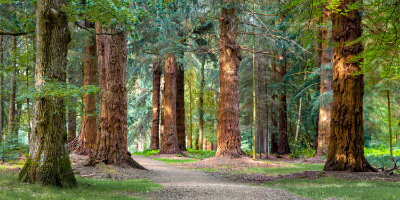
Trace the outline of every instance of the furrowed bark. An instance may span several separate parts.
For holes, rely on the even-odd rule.
[[[153,105],[153,115],[152,122],[151,137],[151,141],[150,148],[154,150],[160,149],[159,148],[159,137],[160,107],[160,99],[161,69],[160,62],[156,60],[153,64],[153,95],[152,99]]]
[[[288,124],[287,117],[287,102],[286,91],[286,87],[287,86],[283,85],[282,90],[280,94],[279,118],[279,131],[278,144],[278,148],[277,153],[280,154],[289,154],[290,152],[287,129]],[[279,70],[280,79],[282,83],[283,84],[285,84],[284,77],[286,74],[286,61],[282,61],[281,66]]]
[[[186,138],[185,129],[185,112],[184,91],[184,68],[181,64],[177,69],[177,76],[176,81],[177,81],[176,112],[177,133],[178,141],[178,145],[181,151],[186,151],[186,147],[185,136]]]
[[[15,116],[16,112],[15,107],[15,102],[17,86],[16,79],[17,70],[16,61],[17,40],[16,36],[12,36],[12,70],[10,76],[11,88],[11,92],[9,100],[9,110],[8,129],[9,141],[11,141],[15,144],[19,143],[18,142],[18,132],[15,131],[16,124],[15,121]]]
[[[203,149],[203,135],[204,121],[203,116],[204,118],[204,95],[205,79],[204,74],[205,62],[205,58],[203,63],[201,63],[201,69],[200,73],[201,77],[200,87],[199,102],[199,137],[198,141],[199,149]]]

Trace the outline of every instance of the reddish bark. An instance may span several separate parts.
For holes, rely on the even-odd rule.
[[[220,19],[220,93],[218,113],[218,137],[217,135],[218,145],[216,156],[240,157],[245,155],[241,148],[241,138],[239,124],[239,65],[241,60],[240,49],[236,41],[238,21],[239,21],[236,14],[236,0],[225,0],[226,3],[221,10]]]
[[[164,105],[164,132],[161,137],[161,141],[160,154],[175,154],[180,153],[178,142],[177,129],[176,104],[177,88],[176,82],[177,74],[177,69],[176,60],[174,56],[168,56],[165,61],[165,82]]]
[[[271,103],[272,107],[271,105],[271,119],[273,130],[272,128],[271,135],[271,148],[270,153],[272,154],[276,154],[278,150],[278,144],[277,140],[278,132],[276,131],[278,127],[278,125],[276,113],[276,106],[277,108],[275,101],[277,99],[277,95],[273,94],[272,97],[273,101]],[[277,63],[273,62],[271,64],[271,79],[275,84],[277,81],[277,73],[276,64]]]
[[[333,101],[332,108],[331,131],[329,146],[328,158],[324,168],[325,171],[352,171],[356,172],[371,171],[375,171],[365,159],[363,145],[363,95],[364,91],[363,74],[354,74],[360,71],[360,63],[362,60],[353,59],[360,54],[364,49],[361,41],[353,42],[362,36],[362,26],[361,22],[362,18],[360,11],[357,9],[352,9],[345,15],[338,13],[332,13],[332,39],[335,44],[333,62]],[[359,2],[356,0],[340,1],[339,9],[342,10],[353,4]]]
[[[185,129],[185,111],[184,90],[184,70],[183,66],[179,66],[177,70],[177,76],[176,80],[177,82],[176,111],[177,134],[178,140],[178,144],[181,151],[186,151],[186,145],[185,136],[186,138]]]
[[[289,144],[288,140],[287,125],[288,121],[287,120],[287,102],[286,91],[286,87],[287,86],[283,85],[282,88],[280,95],[279,117],[279,127],[278,148],[277,153],[280,154],[289,154],[290,152]],[[281,67],[279,70],[280,79],[283,83],[281,84],[285,84],[284,77],[286,74],[286,61],[281,62]]]
[[[161,62],[157,61],[153,63],[153,115],[152,122],[151,137],[151,141],[150,148],[154,150],[160,149],[159,148],[159,137],[160,107],[160,94],[161,74],[161,70],[160,63]]]

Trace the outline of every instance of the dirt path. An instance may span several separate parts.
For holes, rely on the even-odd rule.
[[[242,200],[246,199],[277,199],[281,200],[286,199],[304,199],[289,192],[281,190],[269,188],[252,186],[240,183],[229,182],[225,180],[221,180],[202,171],[189,170],[166,164],[162,162],[150,159],[143,156],[134,156],[134,159],[148,169],[152,171],[154,175],[149,178],[155,182],[163,185],[165,189],[148,194],[147,199],[182,199],[211,200],[215,199],[222,200],[226,199],[229,200],[238,199]]]

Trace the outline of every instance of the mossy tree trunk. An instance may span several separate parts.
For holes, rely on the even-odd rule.
[[[94,149],[96,142],[97,131],[96,116],[96,94],[92,93],[87,93],[83,95],[83,103],[84,105],[82,118],[81,123],[81,130],[78,147],[76,150],[76,154],[86,155],[90,153]],[[83,66],[83,82],[84,86],[97,85],[97,79],[96,50],[96,38],[93,34],[86,42],[84,52],[85,50],[85,56]],[[94,24],[86,20],[85,21],[85,28],[95,28]]]
[[[185,126],[185,109],[184,88],[184,69],[183,65],[178,65],[177,71],[177,75],[176,79],[177,83],[176,84],[177,88],[176,105],[176,117],[177,129],[178,145],[181,151],[186,151],[186,144],[185,137],[186,139]]]
[[[333,55],[333,96],[331,130],[331,134],[329,144],[328,158],[324,168],[325,171],[352,171],[356,172],[375,171],[365,159],[363,145],[363,98],[364,88],[363,75],[354,73],[360,72],[360,59],[355,60],[355,57],[362,53],[363,49],[362,41],[354,42],[362,36],[362,26],[361,22],[362,18],[360,11],[357,9],[353,9],[346,15],[338,13],[332,13],[332,39],[335,44]],[[339,8],[342,10],[358,2],[358,0],[341,1]]]
[[[17,66],[16,62],[17,50],[17,38],[16,36],[12,36],[12,70],[10,75],[11,89],[11,93],[9,99],[9,109],[8,130],[9,140],[13,142],[14,143],[18,143],[18,132],[15,131],[16,124],[15,120],[16,114],[15,104],[17,87],[16,77],[17,73]]]
[[[93,165],[100,163],[110,164],[120,166],[129,166],[141,169],[145,169],[133,159],[128,151],[127,144],[127,101],[126,78],[127,44],[126,38],[128,33],[117,34],[117,29],[106,29],[96,23],[96,32],[107,32],[114,35],[97,35],[96,39],[97,47],[99,82],[99,86],[102,91],[100,95],[100,100],[99,105],[100,109],[98,135],[94,150],[90,157],[88,164]]]
[[[239,124],[239,65],[241,60],[240,49],[236,41],[238,25],[239,20],[236,14],[236,9],[238,5],[239,1],[235,0],[225,0],[221,9],[220,18],[220,93],[218,113],[218,134],[217,138],[218,142],[218,146],[216,156],[240,157],[244,155],[244,153],[241,148],[241,138]]]
[[[159,140],[160,110],[160,99],[161,69],[160,62],[156,60],[153,64],[153,95],[152,99],[153,107],[152,127],[151,132],[151,141],[150,148],[154,150],[160,149],[159,148]]]
[[[25,182],[34,183],[40,183],[44,185],[52,185],[67,188],[72,187],[76,187],[77,183],[72,170],[66,144],[67,138],[64,99],[54,96],[44,96],[35,98],[34,109],[34,116],[33,130],[31,138],[29,156],[24,166],[19,174],[18,179]],[[36,10],[36,28],[37,48],[36,59],[35,80],[36,88],[40,89],[43,86],[52,82],[56,82],[65,83],[66,79],[67,50],[67,46],[70,40],[70,34],[68,30],[68,23],[66,15],[61,8],[66,5],[66,0],[38,0]]]

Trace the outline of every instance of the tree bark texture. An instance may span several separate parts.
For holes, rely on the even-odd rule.
[[[220,93],[218,113],[218,136],[217,134],[218,146],[216,156],[240,157],[244,155],[244,153],[241,148],[241,138],[239,124],[239,65],[241,60],[240,49],[236,41],[238,21],[238,18],[236,14],[236,9],[238,2],[235,0],[225,0],[224,7],[221,8],[220,21]]]
[[[175,154],[180,153],[178,142],[177,127],[176,107],[177,87],[176,81],[177,75],[177,69],[176,58],[173,56],[168,56],[165,61],[165,83],[164,106],[164,133],[161,138],[161,143],[160,154]]]
[[[17,88],[16,77],[17,71],[16,60],[17,40],[16,36],[12,36],[12,70],[10,76],[11,88],[11,92],[9,100],[9,109],[8,130],[9,140],[13,142],[14,143],[18,143],[18,132],[15,131],[16,124],[15,121],[16,110],[15,107],[15,101]]]
[[[76,153],[82,155],[88,155],[94,148],[96,144],[97,131],[96,116],[96,93],[85,93],[83,96],[83,105],[84,103],[81,125],[81,132],[80,134],[78,148],[76,149]],[[97,85],[97,77],[96,50],[96,37],[91,35],[89,39],[90,40],[86,41],[84,52],[85,50],[85,56],[83,66],[83,82],[84,86]],[[87,21],[85,21],[85,27],[90,28],[95,28],[94,24]]]
[[[332,13],[332,41],[336,44],[333,51],[333,101],[332,108],[331,131],[329,146],[328,158],[324,168],[325,171],[352,171],[356,172],[371,171],[376,171],[370,165],[364,157],[363,140],[363,96],[364,90],[363,75],[353,74],[360,71],[359,65],[362,60],[354,60],[354,57],[363,52],[363,45],[361,41],[354,43],[353,42],[362,36],[361,14],[359,10],[353,8],[346,16],[339,13]],[[342,10],[353,4],[359,2],[356,0],[341,1],[339,8]]]
[[[192,83],[190,79],[188,79],[189,96],[189,127],[189,148],[193,149],[197,149],[193,146],[192,138],[193,140],[193,125],[192,120],[193,122],[192,107],[193,102],[192,87]]]
[[[150,148],[154,150],[160,149],[159,148],[159,140],[160,110],[160,99],[161,69],[160,62],[156,60],[153,64],[153,98],[152,96],[153,110],[152,124],[151,135],[151,141]]]
[[[139,164],[133,160],[127,148],[127,101],[126,78],[127,44],[126,40],[127,34],[125,31],[124,33],[115,35],[97,35],[96,39],[98,60],[99,86],[101,90],[99,105],[100,109],[98,133],[97,141],[93,152],[90,157],[89,164],[93,165],[99,163],[111,164],[119,166],[129,166],[141,169],[145,169]],[[102,28],[100,24],[96,24],[96,32],[106,32],[117,33],[116,29],[108,29]]]
[[[25,182],[35,183],[39,183],[43,185],[52,185],[65,188],[76,187],[77,185],[71,166],[66,143],[67,139],[65,107],[63,98],[52,96],[36,97],[34,105],[33,128],[30,144],[29,156],[23,168],[19,173],[18,179]],[[38,90],[50,81],[65,83],[66,79],[67,51],[67,46],[70,40],[70,34],[68,30],[68,21],[66,15],[61,8],[66,5],[66,0],[38,0],[36,10],[36,32],[37,46],[35,76],[35,85]]]
[[[201,65],[201,69],[200,73],[201,77],[200,87],[199,102],[199,139],[198,141],[199,149],[203,149],[203,140],[204,136],[203,132],[204,124],[204,95],[205,79],[204,75],[205,67],[205,60]]]
[[[185,140],[186,136],[185,129],[185,109],[184,88],[184,67],[180,64],[177,69],[177,77],[176,79],[177,83],[176,110],[176,116],[177,130],[178,144],[181,151],[186,151],[186,144]]]
[[[277,110],[276,102],[277,96],[275,93],[273,96],[272,94],[272,102],[270,102],[272,106],[271,107],[271,121],[272,125],[271,132],[271,148],[270,153],[272,154],[276,154],[278,150],[278,144],[277,139],[278,133],[277,128],[278,130],[277,114],[276,116]],[[276,62],[271,62],[271,79],[275,84],[277,81],[277,75]]]
[[[279,124],[278,149],[277,153],[280,154],[289,154],[290,152],[289,144],[288,139],[288,134],[287,130],[288,128],[287,109],[287,105],[286,88],[285,84],[284,77],[286,74],[286,61],[282,61],[281,63],[281,67],[279,70],[280,79],[283,85],[281,89],[280,97],[279,116]]]
[[[265,79],[266,75],[266,66],[262,63],[261,62],[258,66],[258,71],[257,75],[258,85],[257,99],[258,123],[257,121],[258,126],[257,130],[258,130],[257,144],[257,148],[256,148],[258,153],[265,153],[265,137],[269,137],[267,135],[266,129],[267,125],[266,126],[267,120],[267,102],[266,87],[266,83]]]
[[[165,74],[164,77],[161,77],[161,88],[160,105],[160,136],[159,134],[160,146],[162,141],[161,141],[164,136],[165,131],[164,126],[165,125],[164,118],[164,102],[165,96],[164,98],[165,90]]]
[[[75,97],[71,97],[70,100],[71,103],[69,108],[68,109],[68,127],[67,125],[68,131],[68,141],[74,140],[76,137],[76,119],[77,115],[76,112],[77,100]],[[70,66],[68,70],[68,80],[69,84],[74,85],[76,85],[77,81],[77,75],[76,70],[74,66]]]
[[[322,25],[319,32],[321,41],[319,46],[320,50],[319,60],[320,66],[320,80],[321,78],[320,87],[320,93],[321,95],[332,90],[332,70],[329,68],[332,67],[332,59],[333,55],[332,48],[330,45],[331,41],[331,34],[326,25],[329,21],[331,13],[328,9],[324,8],[322,14],[321,21]],[[320,106],[319,112],[317,146],[315,156],[328,156],[328,149],[330,133],[330,128],[332,104],[327,102],[327,99],[321,99],[322,104]]]
[[[0,143],[3,139],[3,128],[4,124],[3,123],[4,119],[3,119],[4,101],[4,78],[3,73],[0,73]],[[4,45],[3,47],[4,36],[0,36],[0,70],[3,70],[4,68]]]

